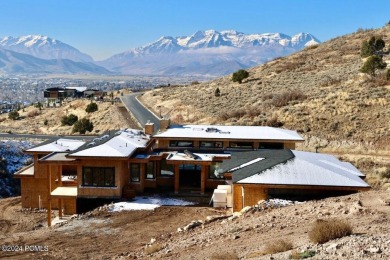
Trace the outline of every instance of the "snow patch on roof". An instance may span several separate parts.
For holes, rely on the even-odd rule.
[[[26,152],[55,152],[72,151],[77,149],[86,143],[83,141],[71,139],[63,139],[61,138],[57,140],[50,143],[39,146],[34,147],[30,149],[26,150]]]
[[[270,140],[282,140],[301,141],[305,140],[295,131],[277,128],[261,126],[238,126],[206,125],[172,125],[165,131],[155,135],[154,137],[159,138],[192,138],[215,139],[247,139]]]

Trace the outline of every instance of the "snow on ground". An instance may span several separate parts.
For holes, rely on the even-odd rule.
[[[154,197],[135,197],[133,201],[125,202],[120,202],[112,204],[111,203],[108,207],[110,212],[119,212],[125,210],[153,210],[161,206],[184,206],[193,205],[196,203],[192,202],[186,201],[179,199],[167,198],[156,196],[152,196]]]
[[[0,143],[0,158],[1,158],[6,161],[7,165],[7,171],[11,174],[15,173],[18,170],[24,165],[29,158],[33,158],[31,156],[23,153],[23,150],[30,148],[33,144],[31,142],[27,141],[17,141],[5,140],[1,140]]]
[[[28,141],[18,141],[4,140],[0,140],[0,198],[14,196],[19,194],[20,187],[17,181],[12,178],[14,173],[27,164],[32,163],[32,156],[24,154],[23,150],[30,148],[33,144]]]

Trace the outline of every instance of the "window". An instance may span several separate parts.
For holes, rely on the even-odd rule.
[[[217,163],[215,163],[209,166],[209,174],[208,178],[211,179],[222,179],[225,177],[221,174],[219,174],[219,164]]]
[[[170,140],[169,145],[169,147],[193,147],[193,141],[184,141]]]
[[[155,168],[154,166],[155,162],[148,162],[146,165],[146,179],[155,179],[154,168]]]
[[[174,166],[166,163],[166,162],[165,158],[164,160],[161,160],[161,168],[160,175],[163,177],[173,177],[174,175]]]
[[[140,164],[136,164],[132,163],[131,165],[130,163],[130,181],[133,182],[140,182]]]
[[[200,148],[222,148],[223,146],[223,142],[219,141],[201,141],[200,144]]]
[[[229,148],[249,149],[252,149],[253,147],[253,143],[251,142],[230,142],[229,146],[231,147]]]
[[[113,167],[83,167],[82,181],[82,185],[84,186],[99,187],[115,187],[115,168]]]
[[[259,146],[260,149],[284,149],[284,144],[282,143],[260,143]]]

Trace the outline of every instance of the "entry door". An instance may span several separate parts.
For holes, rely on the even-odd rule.
[[[180,181],[180,187],[195,188],[200,188],[201,186],[201,166],[199,165],[181,164],[183,165],[179,165]]]

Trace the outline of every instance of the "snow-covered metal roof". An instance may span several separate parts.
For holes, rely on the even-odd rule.
[[[36,146],[32,148],[26,150],[26,152],[59,152],[72,151],[77,149],[82,146],[85,142],[80,140],[68,139],[61,138],[55,141],[46,142],[42,144]]]
[[[260,172],[255,172],[250,176],[240,180],[236,183],[257,184],[292,185],[323,186],[350,187],[369,188],[369,185],[358,176],[365,176],[358,171],[352,170],[353,167],[346,167],[346,163],[340,161],[336,158],[329,155],[298,151],[292,151],[295,157],[284,163],[280,163],[271,168],[269,168]],[[261,164],[262,160],[257,163]]]
[[[305,140],[295,131],[264,126],[233,126],[211,125],[171,125],[169,128],[162,132],[153,136],[157,138],[189,138],[212,139],[231,139],[254,140],[276,140],[303,141]]]
[[[69,154],[69,157],[103,157],[107,158],[112,157],[129,157],[134,153],[137,148],[145,148],[149,140],[149,136],[144,134],[142,131],[133,129],[126,129],[117,132],[112,136],[107,135],[97,138],[86,144],[78,150],[74,152]]]
[[[70,89],[75,90],[79,92],[83,92],[88,89],[86,88],[88,87],[82,87],[72,86],[68,86],[70,87],[65,87],[65,89]]]

